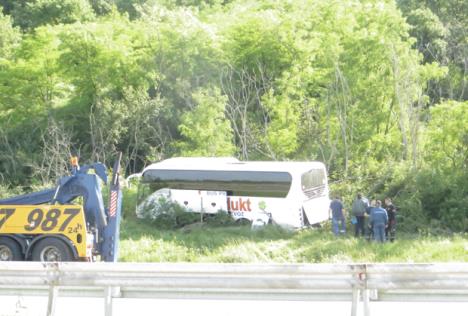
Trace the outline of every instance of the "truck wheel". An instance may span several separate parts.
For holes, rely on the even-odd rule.
[[[0,237],[0,261],[21,261],[23,260],[23,256],[20,245],[16,242],[10,238]]]
[[[56,238],[46,238],[39,241],[34,247],[32,253],[32,260],[35,261],[48,262],[55,261],[53,262],[73,261],[73,256],[69,247],[62,241]]]

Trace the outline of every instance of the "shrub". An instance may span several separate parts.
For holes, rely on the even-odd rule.
[[[148,220],[154,225],[159,228],[168,229],[178,228],[196,222],[200,219],[200,215],[196,213],[188,212],[179,204],[171,201],[163,195],[161,195],[152,199],[148,199],[137,207],[137,217]]]
[[[130,187],[132,188],[127,188],[123,189],[122,194],[123,192],[122,201],[122,217],[125,218],[134,218],[136,214],[135,214],[137,203],[137,188],[135,187]]]
[[[221,210],[217,210],[219,211],[215,214],[211,214],[207,215],[205,220],[208,225],[211,226],[215,227],[220,226],[228,226],[232,225],[236,223],[234,219],[230,214],[225,211]]]
[[[414,191],[410,189],[400,192],[399,196],[394,201],[394,203],[397,207],[397,229],[401,231],[412,233],[421,232],[427,224],[427,217],[424,211],[422,203],[418,192],[414,192]]]

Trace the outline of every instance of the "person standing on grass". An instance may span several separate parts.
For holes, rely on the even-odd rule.
[[[332,200],[330,204],[329,211],[331,212],[332,226],[333,232],[336,236],[340,234],[344,234],[346,231],[345,215],[345,211],[342,203],[339,197],[336,197],[336,198]]]
[[[356,218],[355,229],[355,237],[359,237],[359,233],[362,236],[366,235],[365,234],[365,216],[367,204],[364,201],[361,194],[359,193],[358,193],[356,198],[353,202],[352,207],[352,215]]]
[[[388,225],[385,231],[385,234],[386,238],[392,242],[394,241],[396,232],[396,208],[392,203],[391,199],[388,196],[384,201],[386,210],[388,215]]]
[[[385,228],[387,227],[388,223],[388,216],[386,210],[381,207],[382,204],[380,200],[376,200],[376,206],[371,210],[370,217],[370,222],[373,228],[373,230],[374,240],[380,242],[385,242]]]
[[[373,197],[368,204],[368,205],[366,208],[366,213],[368,217],[368,220],[366,228],[366,238],[369,242],[370,241],[373,239],[373,228],[371,224],[370,217],[371,212],[372,210],[376,205],[376,201]]]

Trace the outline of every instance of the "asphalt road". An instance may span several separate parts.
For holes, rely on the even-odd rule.
[[[114,299],[113,310],[113,316],[151,316],[156,315],[185,316],[301,316],[321,315],[332,316],[350,315],[351,302],[313,302],[291,301],[244,301],[222,300],[184,300],[162,299]],[[403,316],[408,315],[441,316],[468,316],[468,302],[447,303],[437,302],[370,302],[371,316]],[[45,316],[47,307],[47,297],[0,296],[0,316]],[[104,316],[104,300],[92,298],[78,298],[58,297],[55,316]],[[361,307],[359,306],[358,315],[363,315]]]

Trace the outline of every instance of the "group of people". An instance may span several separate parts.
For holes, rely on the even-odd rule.
[[[359,193],[358,194],[352,204],[351,211],[351,222],[355,227],[355,237],[366,236],[369,240],[372,239],[379,242],[384,242],[387,240],[394,241],[396,229],[396,208],[389,197],[385,198],[383,207],[381,200],[371,200],[370,202]],[[334,234],[338,235],[346,233],[346,222],[345,209],[340,198],[336,197],[330,202],[330,210],[332,222],[332,229]]]

